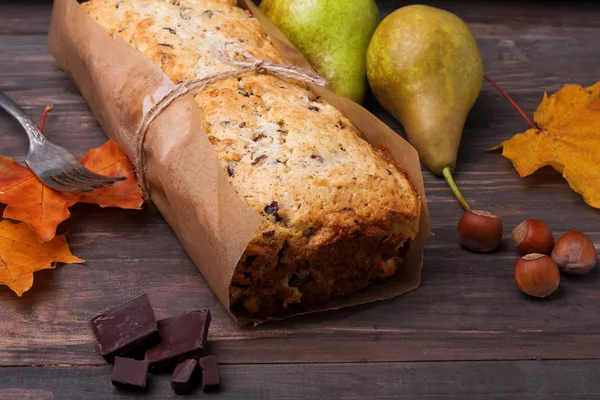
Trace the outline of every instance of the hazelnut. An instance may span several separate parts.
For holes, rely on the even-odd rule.
[[[557,265],[549,256],[537,253],[533,253],[524,256],[519,259],[515,265],[514,276],[515,282],[520,291],[530,296],[543,298],[553,293],[558,288],[560,281],[560,273]]]
[[[512,233],[512,238],[518,251],[523,255],[533,253],[538,253],[548,255],[550,255],[554,244],[554,237],[552,232],[548,226],[542,221],[535,219],[528,219],[517,226]]]
[[[463,215],[458,224],[458,234],[459,242],[465,247],[476,252],[488,252],[497,248],[501,243],[503,232],[503,225],[501,220],[495,215],[485,211],[475,210],[469,210]]]
[[[596,250],[592,241],[584,234],[580,232],[568,232],[561,236],[558,240],[552,251],[551,256],[562,272],[569,274],[575,274],[579,275],[587,273],[595,266],[597,258]]]

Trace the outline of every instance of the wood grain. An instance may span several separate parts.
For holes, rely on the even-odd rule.
[[[591,400],[600,397],[600,384],[597,377],[600,373],[600,362],[580,361],[558,362],[536,361],[520,362],[401,363],[292,365],[288,364],[255,365],[250,368],[246,365],[219,365],[223,383],[221,391],[204,396],[197,387],[192,396],[220,399],[261,400],[269,398],[281,400],[327,399],[342,398],[346,400],[381,399],[467,400],[474,399],[508,400],[563,399]],[[53,368],[0,368],[0,400],[16,399],[31,400],[66,398],[104,399],[139,398],[144,396],[122,392],[110,385],[110,367],[57,367]],[[152,398],[176,398],[169,385],[169,375],[149,375],[149,393]]]
[[[211,348],[226,365],[223,370],[231,386],[227,398],[325,398],[335,392],[347,398],[492,398],[597,398],[600,351],[600,271],[581,278],[563,278],[558,294],[542,302],[522,296],[513,284],[512,269],[517,258],[510,241],[510,231],[525,218],[543,218],[558,235],[568,230],[586,231],[595,243],[600,243],[600,211],[588,207],[557,173],[547,168],[525,179],[519,178],[509,161],[488,149],[528,127],[524,121],[492,87],[486,83],[465,127],[455,178],[474,208],[482,208],[500,215],[506,227],[503,247],[494,255],[473,254],[457,246],[455,226],[462,213],[444,181],[423,170],[433,231],[426,250],[422,286],[416,291],[393,300],[296,318],[275,324],[243,329],[236,327],[203,280],[166,223],[155,210],[127,211],[78,204],[60,230],[67,233],[73,252],[88,261],[83,265],[67,265],[36,273],[34,287],[21,298],[0,286],[0,367],[0,398],[44,398],[65,387],[88,398],[116,397],[88,324],[94,315],[140,293],[147,291],[159,318],[199,307],[210,307],[214,317],[210,336]],[[530,116],[547,90],[550,94],[566,83],[593,84],[598,78],[600,23],[596,17],[600,5],[575,2],[500,2],[438,1],[427,3],[445,8],[463,17],[477,37],[487,74],[501,84]],[[47,122],[46,135],[79,156],[107,140],[84,101],[47,52],[45,33],[50,19],[50,2],[0,3],[0,86],[38,121],[46,104],[56,105]],[[27,149],[27,140],[16,123],[0,112],[0,153],[23,160]],[[401,127],[369,96],[365,106],[402,135]],[[378,1],[383,16],[407,2]],[[157,380],[156,393],[167,396],[171,393],[166,379]],[[55,366],[63,363],[80,367],[19,368],[15,366]],[[533,359],[584,359],[588,361],[515,361]],[[384,362],[375,364],[328,364],[333,362],[360,363],[368,361]],[[431,361],[415,363],[386,363],[398,361]],[[503,362],[476,360],[516,360]],[[264,376],[273,381],[266,386]]]

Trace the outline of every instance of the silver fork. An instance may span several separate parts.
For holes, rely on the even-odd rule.
[[[111,185],[118,181],[126,179],[126,177],[110,177],[96,174],[81,165],[73,155],[63,148],[54,144],[47,140],[21,107],[8,97],[4,92],[0,90],[0,106],[15,118],[24,128],[30,141],[29,152],[25,162],[36,176],[46,185],[54,189],[68,191],[90,191],[96,188],[100,188],[106,185]]]

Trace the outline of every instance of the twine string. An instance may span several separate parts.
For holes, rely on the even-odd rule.
[[[314,72],[295,66],[278,64],[267,60],[256,58],[234,41],[226,41],[221,49],[217,49],[219,57],[226,63],[237,66],[240,68],[178,83],[157,101],[144,116],[135,134],[136,141],[135,160],[138,184],[141,188],[145,199],[149,200],[145,182],[145,165],[144,142],[150,124],[174,101],[180,97],[192,92],[196,94],[207,86],[231,77],[238,77],[253,72],[275,76],[284,79],[289,79],[321,86],[326,86],[326,81]],[[236,58],[236,53],[241,54],[241,59]],[[230,50],[231,46],[235,51]]]

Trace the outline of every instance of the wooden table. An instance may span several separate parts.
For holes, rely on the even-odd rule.
[[[20,299],[5,287],[0,287],[0,399],[119,398],[124,395],[110,385],[110,370],[101,357],[88,324],[92,316],[126,299],[147,291],[159,318],[199,307],[209,307],[213,314],[211,348],[220,358],[224,390],[211,398],[242,399],[382,399],[386,398],[463,399],[597,399],[600,395],[600,269],[580,279],[564,277],[556,295],[540,302],[518,293],[511,274],[517,257],[510,241],[510,231],[525,218],[542,218],[559,234],[569,230],[585,230],[596,243],[600,243],[600,212],[584,204],[557,172],[547,168],[521,180],[507,159],[486,150],[528,127],[521,117],[495,89],[486,83],[465,127],[456,178],[473,207],[486,209],[501,216],[506,227],[503,249],[494,255],[474,254],[458,247],[455,227],[462,213],[445,182],[424,171],[433,232],[426,250],[422,285],[418,290],[389,301],[296,318],[275,324],[243,329],[236,327],[218,302],[162,217],[153,210],[129,211],[82,205],[72,208],[72,217],[60,227],[68,236],[73,252],[88,261],[85,265],[68,265],[36,273],[34,287]],[[487,75],[499,82],[530,116],[545,92],[553,93],[566,83],[593,84],[600,78],[600,8],[592,3],[435,1],[430,3],[456,13],[468,23],[480,45]],[[74,86],[57,67],[45,46],[51,6],[50,2],[0,2],[0,85],[38,121],[46,104],[56,105],[47,123],[46,135],[80,156],[90,147],[98,147],[107,139]],[[27,149],[26,139],[16,122],[0,112],[0,153],[23,160]],[[150,397],[173,397],[168,376],[152,376]],[[369,97],[367,107],[400,133],[400,126]],[[379,1],[383,16],[404,4],[400,1]]]

